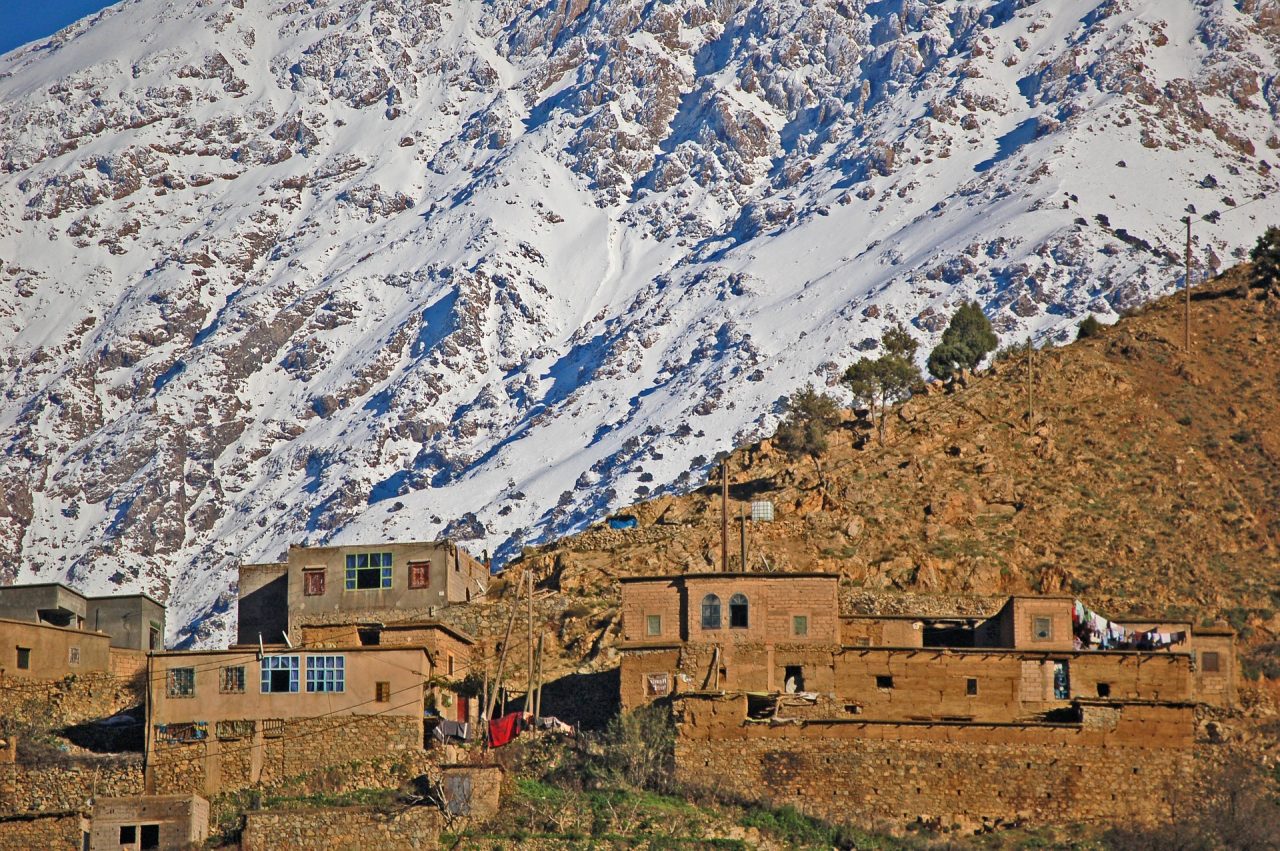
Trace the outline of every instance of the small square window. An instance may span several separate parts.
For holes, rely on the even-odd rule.
[[[221,669],[219,693],[232,694],[239,694],[245,692],[245,666],[229,666]]]
[[[304,596],[324,596],[326,589],[326,573],[324,568],[308,568],[303,570],[304,588]]]
[[[160,848],[159,825],[157,824],[141,825],[140,834],[141,840],[140,847],[141,851],[149,851]]]
[[[894,689],[894,684],[893,677],[890,675],[877,675],[875,678],[877,688],[884,689]]]
[[[793,615],[793,635],[797,637],[803,637],[807,636],[808,619],[807,615]]]
[[[409,575],[408,580],[408,587],[411,589],[424,589],[430,587],[430,562],[424,561],[410,561],[408,564]]]
[[[1033,618],[1032,627],[1032,638],[1036,641],[1047,641],[1052,640],[1052,618],[1045,616],[1038,616]]]
[[[122,845],[131,845],[137,843],[137,827],[133,825],[124,825],[119,828],[119,843]]]
[[[1096,690],[1098,698],[1106,698],[1111,696],[1111,687],[1109,683],[1103,682],[1098,682],[1096,685]]]
[[[189,698],[194,697],[194,677],[195,669],[190,667],[168,669],[166,680],[166,693],[169,698]]]
[[[662,620],[660,615],[648,615],[646,618],[646,634],[649,636],[657,636],[661,635],[662,629]]]
[[[378,681],[375,685],[375,702],[389,702],[390,698],[390,683],[385,681]]]
[[[262,733],[264,738],[280,738],[284,736],[285,732],[284,723],[283,719],[263,719],[260,723]]]
[[[81,648],[78,646],[69,647],[68,658],[68,664],[71,666],[79,666],[81,662]]]
[[[975,678],[967,678],[966,683],[966,694],[969,696],[974,696],[978,695],[978,680]]]
[[[1202,669],[1205,673],[1220,673],[1220,653],[1212,651],[1206,651],[1201,655]]]
[[[30,668],[30,661],[31,649],[29,648],[17,647],[17,668],[25,670]]]

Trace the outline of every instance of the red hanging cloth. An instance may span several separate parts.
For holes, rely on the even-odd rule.
[[[489,721],[488,727],[489,733],[489,746],[494,747],[500,747],[508,743],[520,733],[523,727],[523,713],[516,711],[508,714],[500,718]]]

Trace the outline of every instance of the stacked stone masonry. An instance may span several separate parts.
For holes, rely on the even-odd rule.
[[[0,764],[0,815],[15,815],[54,811],[77,810],[86,807],[93,794],[119,796],[140,794],[143,789],[143,771],[140,757],[123,758],[82,759],[69,766],[26,766],[15,764]]]
[[[89,823],[79,812],[54,812],[30,816],[0,817],[0,851],[32,851],[37,848],[43,851],[79,851],[82,847],[82,838],[87,831]]]
[[[432,848],[438,846],[441,821],[440,812],[434,808],[419,806],[384,812],[364,807],[252,812],[246,814],[241,843],[242,851],[273,851],[284,847],[301,851],[326,851],[330,849],[361,849],[365,851],[400,851],[407,848]]]

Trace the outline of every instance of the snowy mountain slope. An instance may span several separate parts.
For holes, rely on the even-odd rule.
[[[1278,156],[1280,5],[1272,0],[1020,0],[762,0],[755,2],[328,0],[129,0],[0,60],[0,440],[0,550],[7,576],[65,578],[89,588],[139,587],[170,601],[179,641],[224,635],[237,562],[277,557],[291,541],[422,539],[447,534],[505,553],[655,491],[696,480],[714,453],[771,427],[781,397],[806,380],[829,384],[896,319],[933,339],[958,300],[977,297],[1006,338],[1063,339],[1083,311],[1110,316],[1179,282],[1184,207],[1223,217],[1196,225],[1195,263],[1203,269],[1237,258],[1280,210],[1270,159]]]

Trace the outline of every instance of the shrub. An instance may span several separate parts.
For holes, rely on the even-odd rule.
[[[1098,321],[1094,315],[1090,314],[1078,324],[1078,339],[1085,339],[1095,337],[1100,335],[1104,327],[1102,323]]]
[[[976,302],[966,302],[957,309],[943,333],[941,341],[928,358],[928,371],[937,378],[947,380],[959,369],[975,369],[986,355],[997,347],[998,340],[989,321]]]

